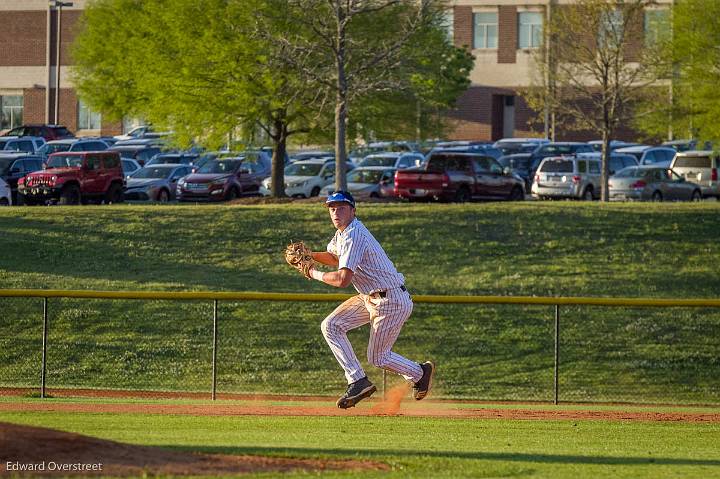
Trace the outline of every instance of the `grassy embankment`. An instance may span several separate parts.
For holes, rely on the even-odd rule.
[[[378,204],[360,205],[359,215],[394,260],[412,294],[715,298],[720,290],[720,204],[612,204],[555,202],[551,203],[439,205]],[[315,249],[324,248],[333,231],[323,206],[312,204],[253,206],[135,206],[0,209],[0,283],[5,288],[42,288],[124,290],[338,292],[300,277],[285,265],[281,253],[289,239],[304,239]],[[720,311],[693,309],[565,308],[561,312],[561,399],[660,402],[720,402],[720,343]],[[49,386],[206,390],[210,385],[211,303],[205,302],[50,300]],[[417,305],[398,342],[396,350],[420,361],[431,356],[439,365],[436,395],[489,399],[550,399],[552,394],[553,314],[552,307]],[[335,303],[221,303],[218,383],[221,390],[333,394],[343,389],[343,378],[319,332],[319,322]],[[38,299],[0,299],[0,385],[38,385],[42,307]],[[351,335],[362,358],[367,330]],[[369,369],[371,379],[379,380],[380,372]]]

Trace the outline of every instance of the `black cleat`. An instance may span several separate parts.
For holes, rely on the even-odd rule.
[[[337,400],[337,406],[342,409],[346,409],[354,406],[363,399],[370,397],[378,389],[369,381],[367,376],[348,385],[348,387],[344,395]]]
[[[417,400],[421,400],[425,398],[432,387],[433,377],[436,369],[434,363],[430,361],[428,361],[420,365],[423,370],[423,377],[413,386],[413,397]]]

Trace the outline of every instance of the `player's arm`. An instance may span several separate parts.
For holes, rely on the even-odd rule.
[[[313,252],[312,254],[313,260],[322,264],[336,268],[338,267],[339,263],[338,257],[330,252]]]
[[[314,269],[310,271],[312,277],[329,285],[340,288],[344,288],[350,285],[353,277],[353,271],[347,268],[342,268],[337,271],[329,272],[321,272]]]

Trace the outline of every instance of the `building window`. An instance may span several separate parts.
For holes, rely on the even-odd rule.
[[[490,49],[497,48],[498,24],[498,14],[496,13],[483,12],[483,13],[473,13],[474,27],[474,35],[473,48],[478,49]]]
[[[543,20],[542,13],[538,12],[520,12],[518,15],[518,46],[522,49],[540,47],[542,42],[542,30]]]
[[[602,13],[602,21],[599,32],[600,44],[610,48],[618,46],[622,43],[624,32],[624,20],[622,11],[618,10],[610,10]]]
[[[0,129],[10,129],[22,125],[23,121],[23,96],[19,95],[8,95],[4,96],[0,96]]]
[[[669,16],[669,11],[666,9],[645,10],[644,17],[644,36],[646,44],[650,45],[654,45],[658,43],[660,39],[670,31]]]
[[[454,9],[449,9],[444,12],[443,17],[442,26],[445,30],[451,43],[454,41]]]
[[[79,101],[78,104],[78,129],[85,130],[83,129],[92,130],[101,130],[101,114],[90,110],[88,106],[83,103],[85,102]]]

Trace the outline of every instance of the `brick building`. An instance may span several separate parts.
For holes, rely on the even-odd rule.
[[[531,133],[529,125],[532,114],[517,90],[530,84],[533,66],[530,58],[541,42],[542,30],[548,10],[556,5],[574,3],[573,0],[453,0],[450,23],[455,44],[470,49],[477,61],[471,75],[472,86],[459,98],[457,111],[452,115],[457,121],[453,139],[493,139],[543,134],[543,124],[534,124]],[[0,129],[4,130],[19,123],[55,123],[55,87],[57,79],[58,8],[49,8],[47,0],[0,0],[0,46],[0,107],[3,115]],[[88,110],[77,97],[68,75],[71,65],[69,52],[78,18],[88,0],[73,0],[73,5],[61,9],[60,88],[58,103],[59,122],[80,135],[119,134],[123,129],[123,124],[105,122],[101,116]],[[559,135],[558,139],[575,139],[569,135]],[[633,132],[626,131],[622,136],[630,137]]]
[[[118,134],[122,132],[122,124],[103,121],[101,115],[88,110],[82,102],[78,99],[69,77],[71,63],[69,50],[74,38],[74,29],[87,0],[73,0],[73,5],[60,8],[50,8],[48,0],[1,0],[0,5],[0,46],[0,107],[2,114],[0,129],[5,130],[22,123],[55,123],[57,74],[58,16],[60,12],[60,92],[57,100],[59,117],[56,121],[80,135]]]
[[[575,3],[575,0],[454,0],[451,21],[455,46],[468,48],[475,57],[475,67],[471,74],[471,87],[459,98],[457,111],[453,116],[459,121],[453,135],[457,139],[475,139],[494,140],[505,137],[518,137],[542,135],[545,130],[544,125],[528,107],[517,91],[530,85],[534,70],[532,55],[541,45],[543,25],[552,9]],[[648,26],[648,20],[659,10],[667,9],[672,0],[659,0],[658,5],[645,13],[644,24],[634,26],[642,30]],[[579,132],[558,132],[556,140],[589,140],[592,135]],[[635,140],[635,132],[626,127],[617,132],[617,139]],[[631,44],[629,51],[635,50]]]

